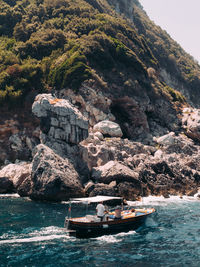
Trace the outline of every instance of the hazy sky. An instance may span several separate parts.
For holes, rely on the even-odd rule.
[[[152,20],[163,29],[167,31],[170,36],[182,46],[184,50],[194,57],[200,64],[200,0],[139,0],[143,7],[146,12],[150,18]]]

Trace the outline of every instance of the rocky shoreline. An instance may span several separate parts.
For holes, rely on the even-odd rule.
[[[93,111],[95,118],[93,122],[89,121],[85,114],[66,99],[56,98],[49,94],[37,95],[32,107],[33,114],[40,119],[40,128],[39,141],[32,149],[32,161],[12,163],[3,166],[0,172],[0,193],[17,193],[22,197],[27,196],[34,200],[55,201],[67,200],[72,197],[79,197],[101,195],[121,196],[129,200],[136,200],[143,196],[155,195],[168,197],[170,195],[193,195],[197,193],[200,185],[200,165],[199,161],[200,149],[198,142],[200,138],[200,113],[198,109],[188,108],[183,109],[181,118],[182,124],[178,132],[170,132],[162,136],[149,136],[149,142],[143,143],[134,141],[124,138],[120,127],[117,123],[113,122],[114,118],[109,114],[101,114],[98,109],[94,110],[87,108],[89,114]]]

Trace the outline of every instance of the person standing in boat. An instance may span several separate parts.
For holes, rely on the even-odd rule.
[[[105,212],[106,210],[104,204],[103,206],[103,201],[99,203],[96,208],[97,213],[97,217],[100,218],[100,219],[102,222],[105,214]]]

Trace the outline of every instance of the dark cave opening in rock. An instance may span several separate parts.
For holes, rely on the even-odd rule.
[[[123,104],[123,103],[120,102],[120,100],[116,101],[114,101],[111,107],[111,111],[114,116],[115,116],[116,120],[116,121],[120,126],[123,133],[123,137],[121,138],[126,138],[130,139],[130,135],[128,129],[128,125],[130,121],[129,119],[129,115],[126,109]]]

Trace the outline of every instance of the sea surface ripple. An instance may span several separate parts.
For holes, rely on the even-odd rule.
[[[34,202],[24,198],[20,198],[16,195],[0,195],[0,267],[9,266],[46,266],[50,267],[59,266],[102,266],[106,267],[135,266],[141,267],[166,266],[189,266],[196,267],[200,266],[200,201],[195,198],[180,197],[172,197],[168,199],[152,197],[144,198],[142,202],[129,202],[130,205],[144,207],[154,207],[157,212],[147,219],[146,223],[136,231],[132,231],[128,232],[88,239],[77,239],[73,237],[69,237],[63,227],[64,219],[67,214],[68,206],[66,203],[50,203]],[[73,215],[79,217],[85,208],[79,206],[74,208]],[[96,208],[92,207],[90,211],[94,213]]]

